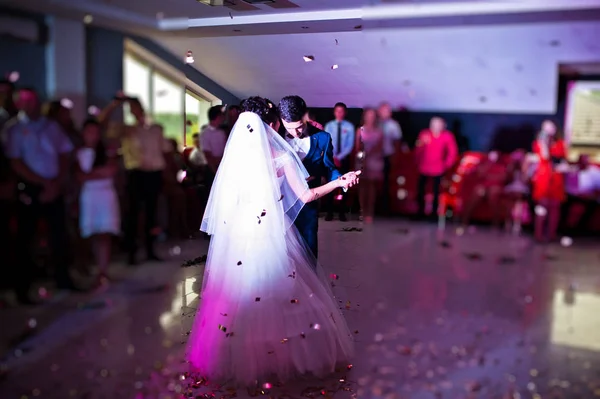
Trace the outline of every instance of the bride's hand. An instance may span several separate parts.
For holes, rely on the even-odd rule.
[[[361,173],[360,169],[359,171],[353,171],[345,174],[339,178],[340,183],[340,187],[346,189],[350,188],[359,183],[359,176]]]

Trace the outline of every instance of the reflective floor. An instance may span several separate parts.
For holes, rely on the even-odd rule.
[[[590,399],[600,396],[600,248],[593,240],[543,246],[533,245],[529,238],[506,235],[483,228],[457,232],[451,225],[442,233],[433,225],[380,220],[370,227],[356,223],[322,222],[320,233],[320,260],[327,271],[341,276],[335,282],[340,304],[356,337],[357,355],[352,363],[327,380],[308,380],[282,387],[266,386],[262,393],[214,387],[192,378],[181,378],[186,366],[180,361],[193,317],[203,266],[181,267],[183,261],[206,253],[207,242],[199,240],[162,248],[167,261],[161,264],[144,264],[132,270],[116,264],[112,271],[121,279],[105,291],[77,296],[54,292],[46,305],[35,308],[10,308],[0,310],[0,345],[4,353],[0,375],[0,398],[47,398],[126,399],[198,397],[203,398],[244,398],[254,395],[276,398],[363,398],[367,399],[492,398],[573,398]],[[342,231],[349,227],[359,227],[363,231]]]

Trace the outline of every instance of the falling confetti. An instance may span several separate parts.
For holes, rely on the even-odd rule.
[[[186,261],[182,263],[181,267],[188,267],[197,266],[203,264],[207,259],[207,255],[202,255],[198,257],[190,260],[186,260]]]
[[[482,255],[481,254],[476,252],[471,252],[473,253],[466,253],[465,256],[467,259],[472,260],[480,260],[482,259]]]
[[[499,264],[503,264],[504,265],[509,264],[513,264],[516,262],[516,258],[513,258],[515,257],[504,255],[506,256],[501,256],[498,261]]]
[[[338,231],[342,232],[362,232],[363,230],[362,228],[352,227],[346,227],[348,228],[344,228]]]

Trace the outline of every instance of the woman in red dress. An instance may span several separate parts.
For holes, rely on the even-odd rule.
[[[533,145],[533,151],[539,158],[539,163],[537,169],[532,178],[532,197],[535,203],[535,237],[538,242],[543,242],[556,239],[560,215],[560,205],[566,199],[563,174],[559,170],[559,164],[565,162],[566,152],[564,141],[556,137],[557,127],[552,121],[547,120],[542,123],[541,131]]]

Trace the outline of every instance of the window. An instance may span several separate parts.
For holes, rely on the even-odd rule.
[[[183,73],[138,45],[134,41],[126,40],[125,45],[126,49],[123,60],[124,74],[123,90],[125,94],[139,99],[147,114],[152,117],[153,121],[164,126],[165,137],[176,139],[180,145],[184,144],[191,145],[191,135],[199,132],[201,127],[208,122],[208,111],[210,107],[221,103],[219,99],[187,79]],[[135,119],[131,114],[127,105],[124,105],[124,121],[128,124],[135,124]]]
[[[153,104],[152,111],[153,121],[163,126],[165,138],[175,139],[180,145],[183,144],[184,134],[184,86],[176,83],[166,78],[156,71],[152,76],[153,88]]]
[[[211,106],[211,102],[202,98],[189,90],[186,92],[185,101],[186,117],[187,121],[186,126],[186,145],[191,145],[192,141],[192,135],[199,132],[204,125],[208,123],[208,111]]]
[[[123,87],[124,93],[129,96],[136,97],[139,99],[143,107],[147,110],[151,108],[150,97],[150,92],[151,76],[152,70],[150,66],[142,62],[132,55],[127,52],[124,57],[124,83]],[[135,124],[135,119],[130,112],[127,104],[124,105],[124,119],[126,124]]]

